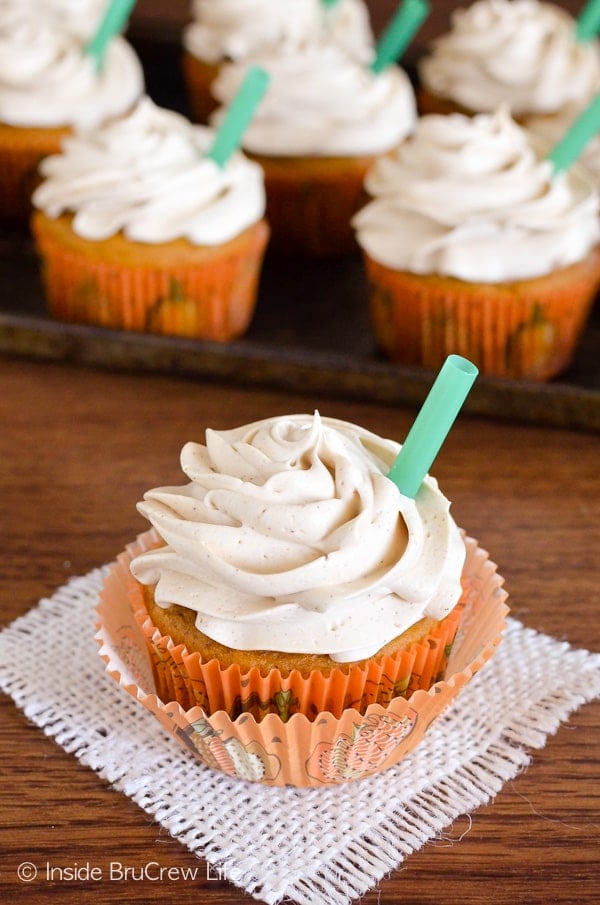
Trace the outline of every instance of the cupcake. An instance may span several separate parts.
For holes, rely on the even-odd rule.
[[[206,431],[206,444],[186,443],[180,463],[190,483],[148,491],[138,509],[154,526],[121,556],[105,585],[100,610],[102,651],[114,676],[206,763],[233,775],[276,784],[317,785],[346,781],[384,768],[408,751],[497,645],[506,611],[500,578],[484,553],[460,532],[449,512],[450,505],[433,478],[427,476],[414,500],[403,495],[387,475],[400,446],[354,425],[314,414],[272,418],[229,431]]]
[[[502,104],[507,104],[516,120],[525,121],[529,116],[556,114],[573,103],[580,107],[600,88],[600,43],[596,41],[581,42],[576,39],[576,23],[567,11],[555,5],[534,0],[479,0],[468,7],[454,12],[450,31],[433,42],[431,49],[419,65],[420,90],[419,105],[421,113],[492,113]]]
[[[432,115],[421,118],[413,136],[395,154],[379,160],[367,175],[366,188],[373,199],[354,219],[370,287],[370,308],[375,335],[383,351],[394,361],[437,369],[449,353],[458,353],[472,360],[484,374],[500,377],[546,380],[568,368],[600,281],[598,194],[586,171],[575,166],[567,172],[554,175],[551,163],[542,158],[529,133],[513,121],[505,108],[492,115]]]
[[[85,43],[80,31],[68,30],[51,12],[19,4],[3,5],[0,26],[0,208],[4,222],[26,222],[31,212],[30,197],[37,178],[36,172],[39,161],[46,155],[59,153],[63,139],[71,134],[74,128],[93,128],[132,109],[143,92],[143,73],[139,60],[130,45],[120,37],[114,38],[107,48],[103,67],[98,71],[92,57],[84,52]]]
[[[119,329],[227,341],[244,333],[254,312],[261,263],[268,237],[262,170],[237,151],[222,168],[207,155],[215,135],[208,127],[194,126],[182,116],[157,106],[145,96],[130,114],[97,129],[81,131],[64,141],[63,153],[46,158],[40,166],[43,182],[35,191],[32,230],[42,262],[45,293],[50,314],[59,319]]]
[[[367,8],[362,0],[341,0],[329,6],[320,0],[236,0],[195,0],[192,6],[192,21],[185,29],[183,35],[184,54],[183,67],[190,105],[195,119],[204,123],[219,104],[210,89],[224,62],[243,62],[263,47],[282,47],[288,49],[320,36],[341,46],[351,55],[366,63],[372,56],[373,40]]]
[[[525,124],[528,130],[538,138],[541,144],[551,148],[558,144],[584,110],[592,100],[591,96],[581,106],[572,104],[562,109],[560,114],[541,115],[529,117]],[[600,136],[596,136],[586,146],[580,158],[581,165],[586,168],[596,186],[600,188]]]
[[[364,201],[363,178],[376,157],[397,147],[413,128],[416,116],[414,94],[408,77],[399,66],[389,66],[378,74],[350,57],[336,45],[320,40],[284,52],[274,49],[255,54],[252,62],[269,72],[270,82],[264,98],[243,139],[244,150],[264,169],[267,200],[267,215],[272,228],[272,247],[287,254],[331,255],[355,252],[357,244],[349,221]],[[244,76],[246,63],[223,66],[214,86],[214,93],[225,106],[234,95]],[[219,122],[219,110],[211,120]]]

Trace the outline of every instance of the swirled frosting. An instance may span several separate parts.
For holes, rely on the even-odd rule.
[[[495,114],[466,117],[461,115],[421,117],[413,136],[395,152],[376,161],[367,176],[365,186],[374,199],[356,215],[353,221],[359,243],[371,257],[390,268],[422,274],[444,274],[468,281],[497,283],[536,277],[583,259],[599,240],[598,194],[583,170],[576,168],[554,176],[550,161],[541,159],[528,132],[516,124],[504,108]]]
[[[305,44],[292,51],[264,50],[243,63],[231,63],[223,66],[211,89],[215,97],[226,106],[235,95],[250,64],[258,65],[270,73],[269,87],[244,137],[244,148],[254,153],[278,156],[355,156],[376,154],[393,148],[412,130],[416,117],[414,94],[408,78],[400,67],[390,66],[378,75],[349,57],[339,47],[327,42],[319,41]],[[222,114],[221,109],[212,116],[216,122]]]
[[[227,241],[263,217],[265,206],[264,182],[261,168],[237,151],[222,169],[205,155],[214,139],[214,130],[192,124],[180,114],[157,106],[145,96],[129,115],[106,124],[102,129],[79,132],[64,141],[62,153],[44,159],[39,167],[44,180],[34,193],[33,203],[53,219],[65,212],[74,213],[73,230],[86,239],[103,239],[120,232],[134,241],[157,244],[182,237],[197,245],[214,245]]]
[[[215,640],[234,649],[326,654],[343,663],[370,656],[425,615],[440,619],[450,611],[460,597],[460,577],[465,555],[464,543],[449,512],[449,504],[432,477],[426,478],[415,500],[404,497],[386,475],[400,446],[346,422],[313,414],[267,419],[231,431],[206,431],[206,445],[187,443],[181,453],[181,466],[191,482],[181,487],[162,487],[148,492],[138,507],[167,544],[134,558],[131,572],[142,584],[155,585],[154,596],[159,605],[179,604],[196,611],[196,628]]]
[[[40,127],[93,127],[130,109],[143,92],[144,83],[142,67],[132,47],[120,36],[112,40],[107,48],[103,68],[98,72],[94,60],[84,52],[84,43],[79,34],[67,30],[52,16],[12,7],[3,11],[0,23],[0,121],[15,126]]]
[[[208,63],[218,63],[225,59],[237,61],[245,59],[261,48],[283,46],[289,48],[322,36],[339,44],[351,55],[364,62],[370,61],[373,53],[373,39],[367,8],[362,0],[340,0],[330,9],[320,0],[218,0],[195,0],[192,7],[193,21],[184,29],[183,44],[191,54]]]
[[[431,54],[424,59],[419,68],[420,79],[427,88],[439,96],[450,99],[471,111],[492,112],[502,103],[507,103],[514,115],[553,112],[582,97],[595,93],[600,86],[600,45],[597,41],[582,43],[575,40],[575,22],[568,12],[552,4],[528,0],[480,0],[467,8],[456,10],[452,18],[452,29],[433,43]]]

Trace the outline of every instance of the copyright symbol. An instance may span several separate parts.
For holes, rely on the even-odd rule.
[[[25,861],[20,864],[17,869],[17,877],[23,882],[29,883],[36,879],[38,871],[35,865],[31,862]]]

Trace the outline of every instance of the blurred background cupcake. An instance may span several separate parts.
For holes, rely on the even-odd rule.
[[[158,107],[145,96],[131,113],[100,128],[81,131],[64,141],[62,154],[46,158],[40,167],[43,181],[34,194],[33,232],[42,262],[43,279],[49,311],[55,318],[115,328],[223,341],[239,336],[248,326],[254,310],[261,263],[269,232],[264,219],[265,202],[262,170],[236,151],[222,167],[208,155],[214,141],[214,131],[204,126],[194,126],[178,113]]]
[[[386,354],[394,361],[436,369],[452,351],[467,356],[487,375],[545,380],[568,367],[600,281],[598,193],[586,171],[576,166],[555,175],[550,160],[542,159],[529,133],[514,122],[505,108],[496,113],[469,118],[460,114],[426,116],[420,120],[414,134],[394,154],[378,160],[367,176],[366,187],[373,200],[353,219],[369,278],[371,315],[378,342]]]
[[[270,74],[270,83],[264,99],[243,140],[244,151],[264,169],[267,198],[267,212],[272,231],[272,248],[285,254],[327,255],[346,254],[357,250],[350,219],[365,200],[363,185],[365,174],[375,158],[397,147],[414,128],[416,109],[413,89],[406,73],[398,65],[388,65],[380,73],[351,57],[339,46],[321,38],[293,48],[272,48],[255,53],[252,60]],[[247,62],[224,65],[213,87],[215,95],[225,106],[237,90],[247,66]],[[216,111],[211,121],[218,122],[221,111]]]
[[[513,116],[522,122],[535,115],[558,115],[573,104],[580,110],[600,86],[600,45],[593,35],[578,36],[577,22],[564,8],[536,0],[479,0],[468,7],[458,9],[452,14],[450,31],[433,41],[428,53],[419,64],[419,108],[422,113],[462,112],[468,114],[495,111],[500,104],[507,104]]]
[[[2,221],[25,223],[31,211],[30,196],[35,183],[38,163],[45,156],[59,152],[62,139],[78,127],[93,128],[132,109],[144,90],[142,67],[132,47],[121,37],[114,37],[107,46],[100,67],[94,56],[86,51],[87,38],[80,20],[67,16],[63,23],[60,7],[50,3],[42,5],[26,2],[0,4],[0,208]]]
[[[372,57],[373,40],[367,8],[363,0],[283,0],[194,0],[192,7],[192,22],[185,28],[182,39],[184,47],[183,66],[189,101],[194,118],[199,122],[206,122],[210,113],[220,105],[210,89],[224,62],[245,62],[256,52],[266,47],[285,49],[295,47],[307,40],[322,39],[340,45],[350,56],[367,63]]]

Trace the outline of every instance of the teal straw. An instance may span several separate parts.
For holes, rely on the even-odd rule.
[[[583,43],[589,42],[595,38],[600,28],[600,0],[589,0],[581,11],[577,19],[575,35],[578,42]]]
[[[553,164],[555,173],[566,171],[579,158],[588,142],[597,135],[600,130],[600,91],[587,108],[575,121],[563,137],[548,155],[547,159]]]
[[[414,498],[448,434],[478,374],[478,368],[465,358],[454,354],[448,356],[416,418],[402,447],[388,474],[388,476],[405,496]]]
[[[375,58],[371,65],[371,69],[375,74],[379,74],[387,67],[399,59],[430,12],[429,0],[404,0],[383,32],[377,44]]]
[[[269,81],[269,75],[264,69],[255,66],[249,68],[245,78],[238,92],[229,106],[215,136],[213,143],[206,156],[212,159],[219,167],[223,168],[234,151],[239,147],[243,135],[254,114],[255,109],[266,91]]]
[[[135,5],[136,0],[111,0],[108,6],[95,34],[84,48],[84,52],[95,59],[97,70],[102,70],[106,49],[111,40],[124,29],[132,10]]]

